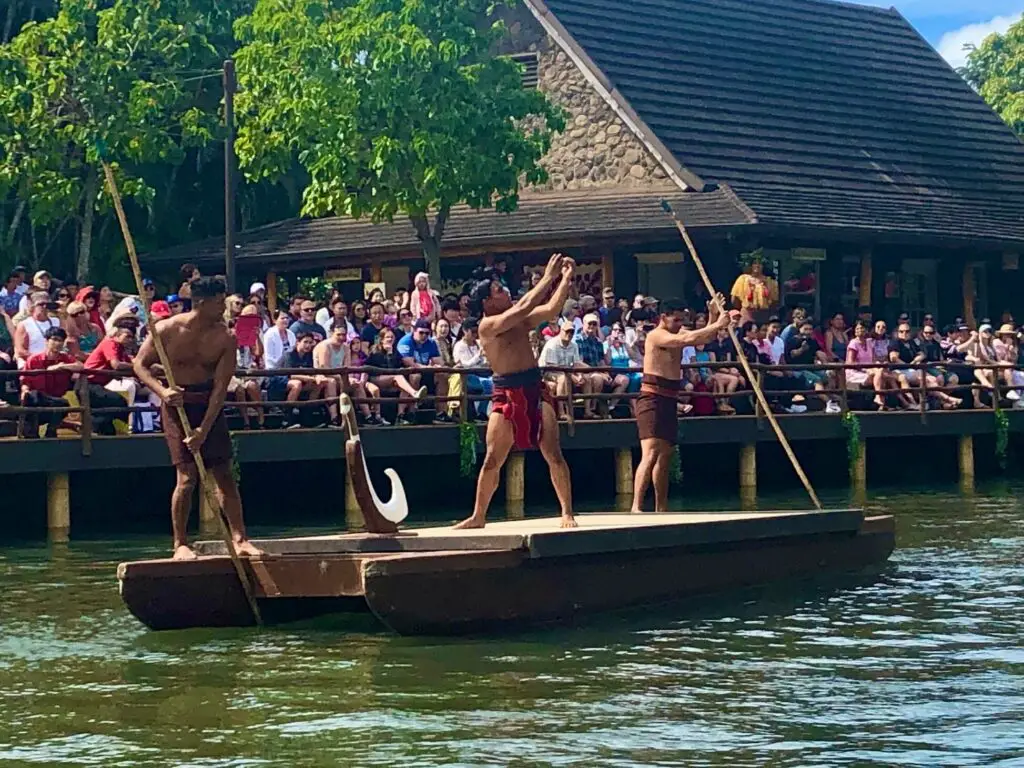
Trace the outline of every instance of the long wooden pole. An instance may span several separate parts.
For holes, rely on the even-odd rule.
[[[123,235],[139,297],[145,308],[146,316],[151,324],[151,334],[158,357],[170,387],[175,387],[173,370],[161,339],[155,332],[155,324],[150,309],[150,304],[143,286],[141,270],[133,238],[130,232],[113,171],[108,162],[103,162],[104,173]],[[262,626],[262,618],[247,573],[235,548],[222,506],[217,498],[201,455],[197,451],[194,455],[202,491],[212,510],[216,510],[222,536],[252,613],[256,624]],[[183,406],[177,406],[176,410],[186,438],[191,437],[193,431]]]
[[[758,402],[768,419],[777,437],[816,508],[821,511],[823,507],[819,499],[768,404],[759,382],[743,352],[734,327],[730,324],[729,331],[737,356],[752,387]],[[685,226],[680,220],[667,200],[661,200],[662,207],[673,219],[692,257],[709,295],[713,297],[718,296]],[[727,307],[722,307],[722,311],[727,311]]]

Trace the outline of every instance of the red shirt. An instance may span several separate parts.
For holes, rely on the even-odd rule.
[[[118,362],[126,363],[130,361],[125,348],[111,337],[106,337],[100,343],[89,355],[84,364],[85,370],[100,371],[109,371],[114,369],[111,363]],[[103,385],[110,381],[112,377],[97,375],[89,375],[89,382]]]
[[[21,379],[23,384],[32,390],[37,391],[55,398],[61,398],[72,389],[72,373],[67,371],[58,371],[45,375],[23,375]],[[76,362],[72,356],[62,352],[57,354],[56,359],[48,359],[46,352],[40,352],[27,358],[24,370],[45,370],[52,365],[61,364],[72,364]]]

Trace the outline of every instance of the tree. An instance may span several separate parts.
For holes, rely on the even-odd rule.
[[[236,33],[243,46],[236,55],[240,83],[238,155],[248,178],[277,178],[298,160],[310,177],[302,198],[304,216],[342,215],[392,221],[396,214],[407,214],[423,247],[428,270],[436,285],[440,278],[440,245],[452,207],[463,202],[476,209],[492,207],[507,213],[517,207],[521,179],[528,184],[544,182],[547,174],[538,162],[549,149],[552,132],[564,130],[564,114],[538,90],[522,88],[520,66],[493,53],[506,28],[497,17],[497,7],[511,5],[513,0],[259,0],[253,15],[236,23]]]
[[[216,116],[195,106],[196,90],[187,84],[212,73],[196,69],[208,65],[214,52],[203,33],[202,23],[207,17],[183,14],[182,4],[164,0],[115,0],[99,11],[96,0],[62,0],[57,16],[38,23],[28,22],[8,45],[0,47],[0,189],[13,190],[33,223],[54,223],[74,216],[79,222],[76,273],[81,282],[89,278],[95,212],[105,205],[99,168],[102,155],[117,171],[122,192],[149,207],[156,191],[134,170],[151,163],[180,163],[186,147],[209,142],[216,125]]]
[[[1024,135],[1024,14],[1021,19],[1009,28],[1005,34],[992,34],[969,53],[966,66],[959,70],[961,74],[1019,135]]]

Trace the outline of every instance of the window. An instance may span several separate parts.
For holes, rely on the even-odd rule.
[[[508,57],[514,62],[523,66],[522,79],[522,85],[524,89],[528,89],[537,88],[539,84],[539,52],[527,52],[529,53],[516,54]]]

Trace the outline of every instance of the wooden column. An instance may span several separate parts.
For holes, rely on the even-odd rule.
[[[974,280],[974,272],[972,264],[969,262],[964,265],[962,285],[963,285],[963,316],[966,324],[970,326],[972,329],[976,329],[976,317],[975,298],[976,288]]]
[[[741,488],[756,489],[757,483],[756,456],[756,444],[743,444],[740,449],[740,474],[739,483]]]
[[[382,273],[382,265],[380,261],[372,261],[370,267],[370,282],[383,282]]]
[[[69,474],[60,472],[52,472],[47,475],[47,525],[49,538],[54,541],[67,541],[69,537],[70,523],[70,495]]]
[[[866,440],[862,439],[859,442],[858,458],[851,468],[851,480],[855,490],[860,491],[866,490],[867,476],[867,449]]]
[[[973,487],[975,475],[974,450],[973,439],[973,435],[962,435],[959,439],[959,458],[960,480],[962,485]]]
[[[601,258],[602,278],[602,289],[614,288],[614,261],[612,255],[606,255]]]
[[[511,507],[517,503],[523,502],[525,498],[525,454],[516,452],[510,455],[506,463],[505,470],[506,500],[507,505]]]
[[[861,255],[861,263],[859,287],[859,306],[871,306],[873,273],[872,252],[870,248],[865,248]]]
[[[628,495],[632,497],[634,476],[632,449],[627,447],[617,449],[615,454],[616,480],[616,493],[619,495]]]
[[[278,297],[277,275],[275,271],[268,271],[266,278],[267,296],[266,295],[267,307],[271,313],[277,311]]]

